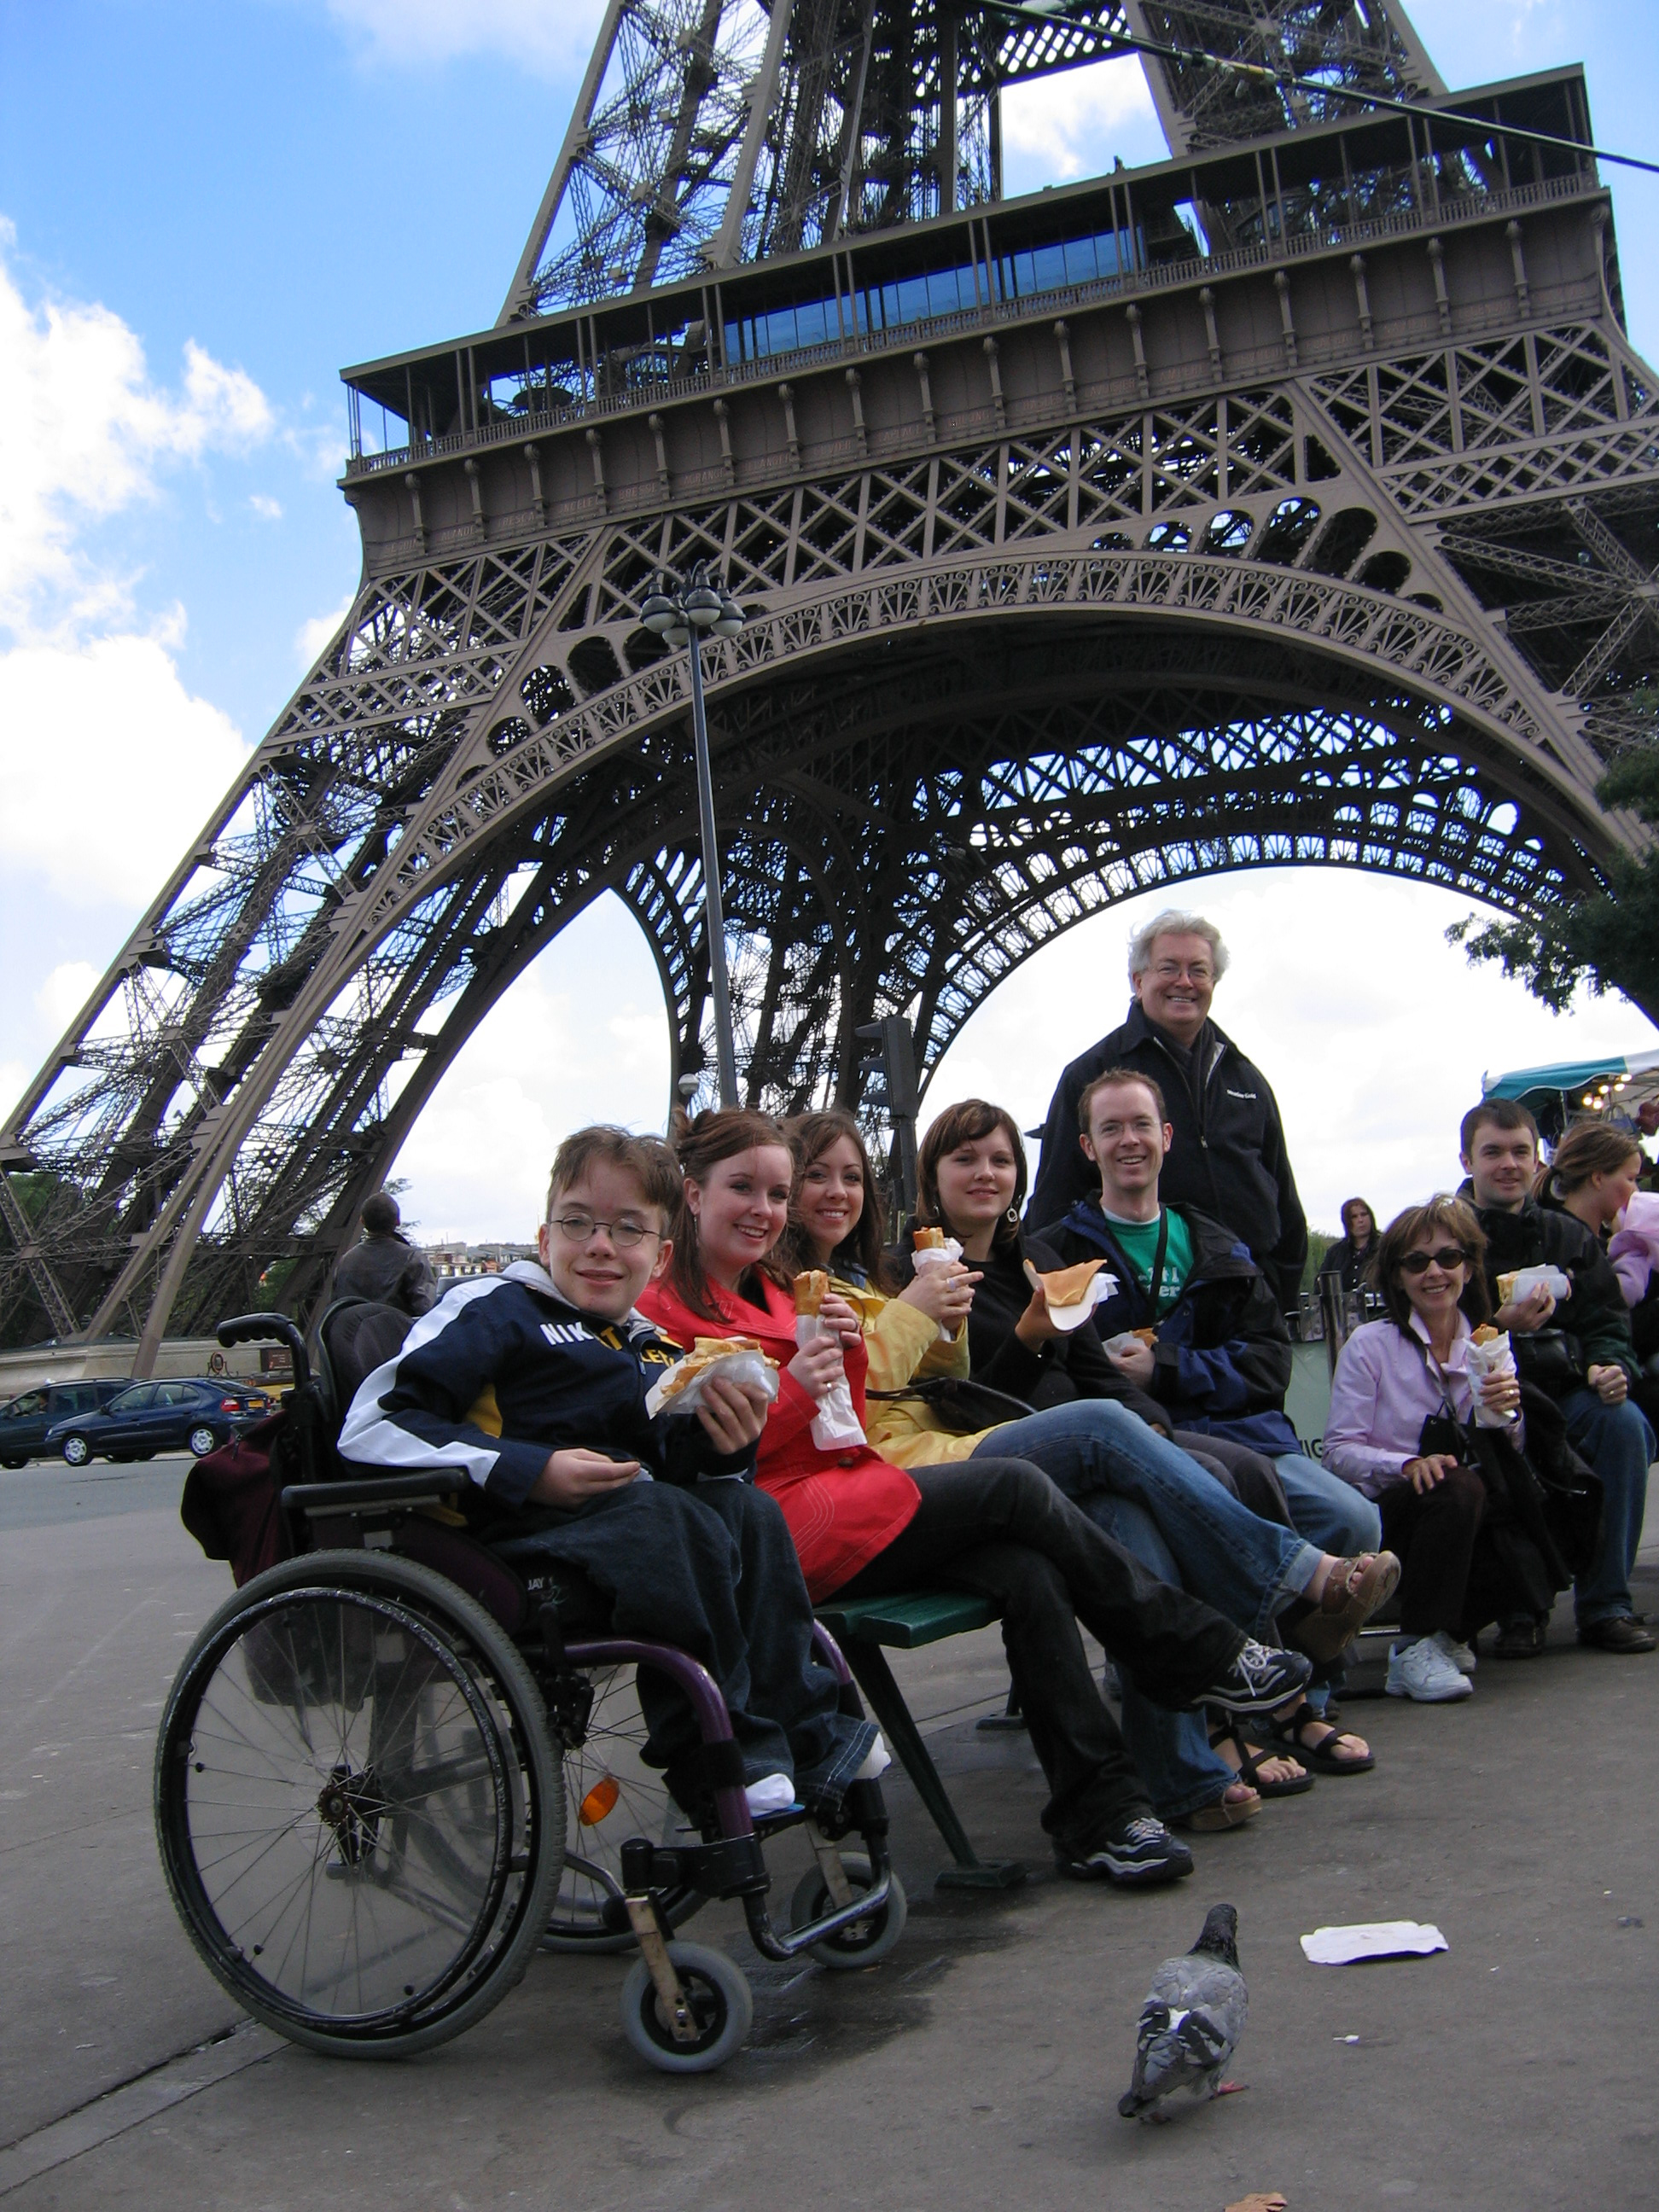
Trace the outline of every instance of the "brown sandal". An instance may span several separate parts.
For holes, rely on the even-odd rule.
[[[1323,1664],[1340,1656],[1372,1614],[1391,1597],[1401,1578],[1401,1562],[1391,1552],[1381,1552],[1340,1560],[1332,1571],[1318,1605],[1290,1632],[1291,1640],[1303,1653]]]
[[[1230,1802],[1224,1790],[1223,1796],[1184,1815],[1176,1817],[1168,1825],[1190,1832],[1210,1832],[1237,1828],[1253,1818],[1261,1810],[1262,1800],[1258,1790],[1246,1784],[1249,1799]],[[1228,1790],[1241,1786],[1235,1783],[1226,1786]]]

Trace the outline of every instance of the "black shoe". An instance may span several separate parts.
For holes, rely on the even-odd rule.
[[[1097,1844],[1073,1851],[1057,1845],[1056,1856],[1060,1872],[1074,1879],[1084,1881],[1104,1880],[1120,1887],[1151,1887],[1167,1883],[1193,1873],[1194,1863],[1190,1850],[1154,1816],[1134,1816],[1107,1832]]]
[[[1269,1712],[1292,1699],[1304,1689],[1313,1673],[1312,1662],[1304,1654],[1271,1648],[1252,1639],[1247,1640],[1226,1672],[1194,1703],[1213,1705],[1236,1715]]]
[[[1580,1644],[1621,1655],[1652,1652],[1656,1648],[1656,1637],[1647,1629],[1638,1626],[1632,1617],[1625,1614],[1580,1627],[1577,1635]]]
[[[1541,1656],[1546,1647],[1547,1622],[1529,1616],[1517,1616],[1502,1623],[1493,1644],[1492,1656],[1498,1660],[1525,1660]]]

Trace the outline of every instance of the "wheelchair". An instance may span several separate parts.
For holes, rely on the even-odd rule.
[[[340,1354],[335,1306],[319,1327],[315,1367],[294,1323],[267,1312],[224,1322],[219,1343],[276,1342],[289,1348],[295,1378],[271,1437],[268,1549],[284,1554],[242,1583],[197,1635],[167,1698],[155,1758],[154,1802],[160,1853],[172,1900],[207,1969],[247,2013],[290,2040],[337,2057],[396,2057],[434,2047],[468,2029],[521,1980],[536,1952],[637,1951],[622,1991],[623,2030],[640,2057],[670,2074],[710,2071],[741,2048],[753,2020],[749,1981],[725,1951],[683,1941],[676,1932],[709,1899],[740,1899],[754,1948],[773,1962],[810,1955],[831,1970],[860,1969],[887,1955],[906,1924],[905,1893],[888,1860],[886,1817],[878,1784],[854,1783],[834,1829],[795,1807],[776,1815],[751,1816],[726,1705],[707,1670],[672,1647],[594,1632],[593,1593],[561,1565],[524,1578],[465,1532],[453,1506],[467,1478],[441,1468],[368,1478],[343,1468],[333,1451],[353,1364]],[[653,1668],[678,1686],[698,1725],[702,1790],[689,1814],[642,1758],[645,1734],[633,1683],[636,1668]],[[764,1844],[791,1826],[804,1827],[814,1860],[792,1894],[787,1929],[773,1923]],[[835,1640],[818,1626],[815,1641],[851,1715],[863,1711]]]

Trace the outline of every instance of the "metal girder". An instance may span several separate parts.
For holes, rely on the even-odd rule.
[[[678,1073],[708,1066],[707,961],[685,669],[640,623],[656,572],[707,561],[749,618],[706,662],[744,1092],[774,1109],[859,1097],[857,1025],[909,1010],[928,1073],[975,1006],[1054,933],[1139,890],[1224,869],[1320,860],[1443,884],[1524,915],[1594,885],[1634,833],[1594,803],[1603,762],[1654,737],[1659,689],[1659,385],[1620,329],[1601,190],[1584,166],[1501,186],[1451,157],[1401,185],[1376,133],[1370,182],[1224,198],[1233,158],[1215,161],[1220,234],[1241,241],[1214,289],[1185,230],[1165,261],[1042,298],[986,301],[879,345],[858,327],[795,358],[639,388],[597,362],[567,416],[482,409],[348,479],[365,535],[366,578],[350,615],[0,1133],[13,1176],[0,1205],[0,1332],[133,1328],[141,1370],[161,1334],[264,1297],[310,1304],[362,1202],[487,1010],[575,915],[608,891],[636,917],[657,957]],[[751,256],[990,194],[999,86],[1104,52],[1121,22],[1111,7],[1030,21],[880,0],[615,0],[514,288],[521,307],[563,282],[611,285],[611,246],[641,291],[725,245],[726,313]],[[1409,91],[1436,84],[1395,9],[1153,7],[1139,21]],[[1210,74],[1166,90],[1194,137],[1218,135]]]

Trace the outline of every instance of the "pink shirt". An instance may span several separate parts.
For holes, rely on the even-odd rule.
[[[1459,1421],[1469,1419],[1474,1398],[1465,1370],[1470,1324],[1460,1312],[1456,1340],[1443,1369],[1436,1364],[1420,1316],[1413,1313],[1409,1340],[1391,1319],[1364,1324],[1347,1340],[1337,1358],[1324,1439],[1323,1464],[1372,1498],[1401,1479],[1407,1462],[1417,1455],[1423,1424],[1448,1401]]]

